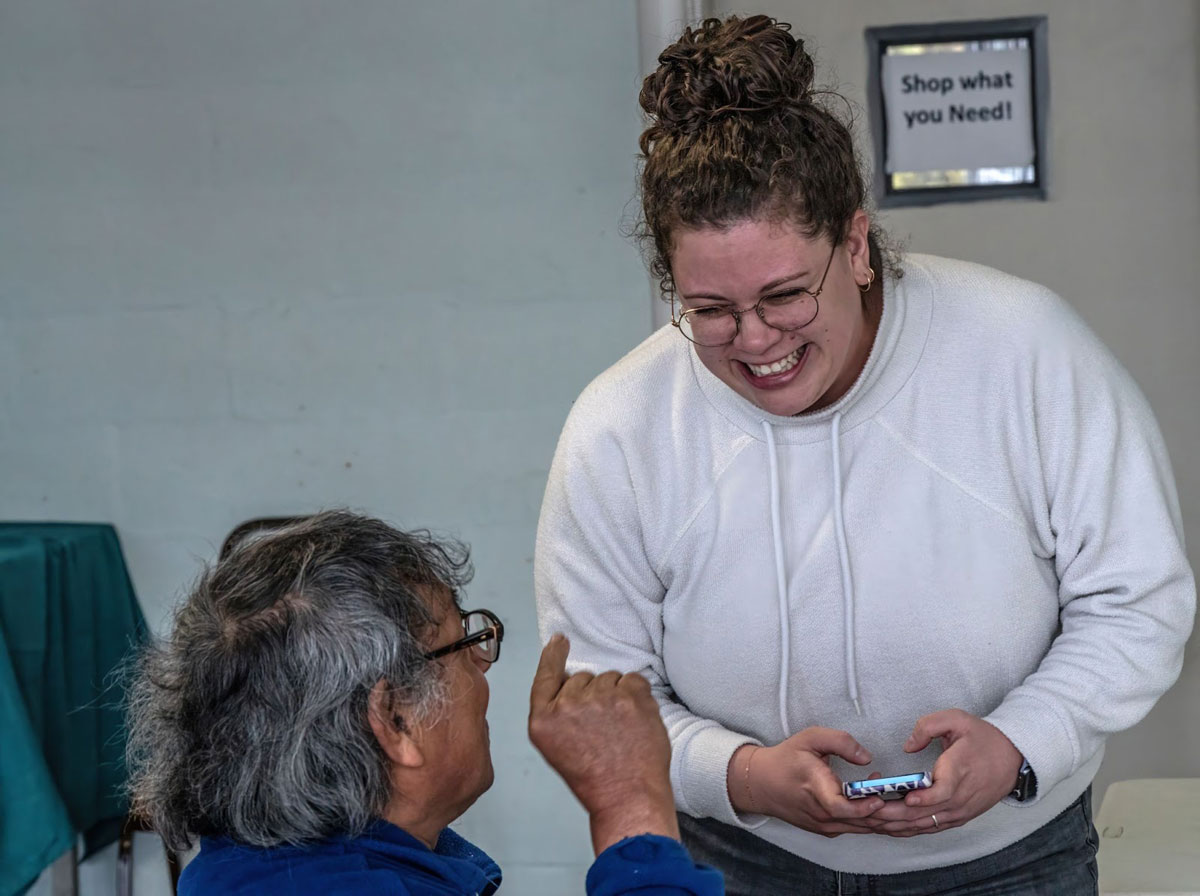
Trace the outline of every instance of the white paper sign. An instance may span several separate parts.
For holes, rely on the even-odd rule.
[[[887,172],[1023,167],[1035,162],[1030,76],[1030,52],[1029,48],[882,55],[881,76],[887,131]]]

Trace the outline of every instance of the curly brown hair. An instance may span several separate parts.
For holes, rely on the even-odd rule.
[[[807,237],[827,236],[837,245],[845,236],[854,213],[869,203],[860,162],[849,126],[828,108],[829,100],[844,100],[834,92],[813,89],[814,63],[801,40],[789,34],[790,26],[762,14],[745,18],[709,19],[687,30],[659,55],[659,67],[643,81],[639,101],[651,124],[640,134],[642,217],[634,231],[665,299],[675,291],[670,266],[673,231],[680,227],[722,227],[740,220],[764,217],[793,224]],[[871,264],[900,273],[881,231],[871,225]]]

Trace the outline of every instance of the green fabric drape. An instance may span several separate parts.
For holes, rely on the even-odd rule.
[[[62,523],[0,523],[0,729],[4,735],[0,754],[0,896],[20,892],[81,833],[85,838],[85,855],[115,840],[126,811],[123,695],[117,674],[129,655],[146,637],[146,625],[132,588],[115,531],[109,525]]]

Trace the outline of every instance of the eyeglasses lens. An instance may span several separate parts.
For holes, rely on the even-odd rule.
[[[464,627],[466,635],[470,636],[491,631],[491,636],[470,647],[480,658],[493,663],[498,656],[499,640],[495,635],[495,630],[491,621],[484,613],[473,612],[464,617]]]
[[[715,346],[728,344],[736,337],[739,327],[737,316],[727,309],[705,308],[691,310],[681,316],[680,329],[689,340],[701,345]],[[814,319],[817,309],[817,300],[805,291],[796,294],[777,297],[764,297],[758,304],[755,310],[768,326],[783,331],[801,329]]]

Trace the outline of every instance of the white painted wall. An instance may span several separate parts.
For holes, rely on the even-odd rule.
[[[870,26],[1047,14],[1048,18],[1050,81],[1050,196],[1048,201],[994,201],[886,211],[881,222],[913,250],[974,260],[1042,282],[1068,299],[1130,370],[1156,412],[1174,464],[1193,568],[1200,566],[1200,364],[1200,290],[1194,269],[1200,242],[1200,82],[1197,52],[1200,12],[1194,0],[845,0],[833,3],[773,0],[750,7],[717,2],[718,13],[761,11],[793,24],[794,32],[815,39],[819,72],[865,110],[866,57],[863,30]],[[1112,738],[1097,783],[1097,798],[1111,781],[1135,777],[1200,776],[1200,634],[1194,633],[1181,679],[1139,726]],[[866,147],[871,145],[865,112],[859,133]]]
[[[513,0],[507,3],[278,0],[199,3],[192,0],[5,0],[0,5],[0,471],[0,518],[111,520],[117,525],[147,618],[162,630],[168,608],[233,525],[249,517],[348,504],[404,525],[448,529],[474,544],[477,576],[467,600],[497,610],[509,626],[503,658],[490,675],[497,783],[460,825],[502,863],[513,894],[581,893],[591,854],[585,816],[525,740],[527,696],[537,651],[531,569],[534,530],[550,456],[570,403],[589,379],[646,334],[649,323],[644,268],[618,229],[634,184],[638,58],[635,11],[625,4]],[[164,892],[153,839],[139,837],[138,893]],[[86,894],[111,893],[112,851],[82,869]]]

